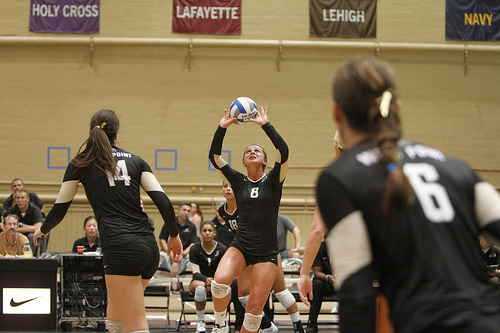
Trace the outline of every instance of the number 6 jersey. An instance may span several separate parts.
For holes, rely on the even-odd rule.
[[[500,312],[500,295],[496,286],[489,283],[481,256],[478,239],[479,231],[485,229],[500,237],[500,197],[494,187],[483,181],[463,162],[449,158],[436,149],[410,141],[401,141],[399,145],[401,160],[400,167],[412,185],[415,199],[407,208],[390,220],[384,220],[381,213],[382,197],[387,173],[385,165],[379,162],[381,153],[369,142],[360,143],[347,152],[321,174],[317,184],[317,201],[322,216],[329,231],[328,246],[340,302],[340,309],[352,315],[340,318],[342,332],[370,332],[370,327],[355,326],[375,321],[374,311],[366,311],[366,305],[374,301],[376,293],[372,287],[373,280],[379,280],[380,290],[388,299],[390,306],[390,316],[396,332],[425,332],[427,327],[442,323],[451,324],[474,320],[474,314]]]

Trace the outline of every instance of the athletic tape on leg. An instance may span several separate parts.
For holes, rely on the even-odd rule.
[[[223,298],[228,295],[229,291],[229,286],[224,284],[220,284],[213,280],[211,284],[211,288],[212,296],[216,298]]]
[[[118,321],[106,320],[106,325],[110,333],[126,333],[126,332],[121,321]]]
[[[255,332],[259,329],[262,316],[260,315],[254,315],[250,313],[245,313],[243,324],[243,326],[247,331],[251,332]]]
[[[285,309],[287,309],[292,306],[295,302],[295,298],[294,297],[288,289],[286,289],[278,293],[276,293],[276,296],[279,301]]]
[[[205,287],[199,286],[195,288],[195,292],[194,299],[196,302],[202,302],[206,301],[207,292]]]

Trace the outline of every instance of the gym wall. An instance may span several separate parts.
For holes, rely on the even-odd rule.
[[[219,176],[209,165],[207,156],[212,136],[225,109],[238,96],[248,96],[255,100],[258,106],[268,106],[270,120],[290,146],[290,167],[284,191],[282,213],[290,216],[300,227],[304,246],[314,207],[314,184],[318,174],[333,158],[333,136],[335,129],[331,115],[331,82],[335,71],[342,62],[359,55],[375,55],[391,64],[399,76],[404,136],[434,146],[450,156],[465,159],[475,170],[497,169],[500,164],[499,126],[500,46],[495,43],[454,42],[445,40],[445,0],[422,0],[417,3],[400,0],[377,0],[377,39],[309,38],[308,1],[262,0],[242,0],[242,34],[238,36],[187,35],[171,33],[172,17],[172,2],[163,0],[101,1],[100,34],[89,35],[42,34],[29,32],[29,1],[8,0],[1,2],[0,35],[0,102],[2,117],[0,124],[0,154],[4,157],[0,174],[0,200],[11,194],[10,181],[17,177],[24,179],[28,190],[37,192],[45,202],[48,210],[55,200],[68,158],[72,158],[87,137],[90,116],[99,109],[110,108],[119,113],[121,124],[117,145],[146,159],[175,205],[182,201],[200,201],[207,217],[213,217],[213,203],[222,199]],[[93,213],[85,200],[83,187],[63,223],[51,232],[49,251],[63,252],[69,250],[74,240],[83,236],[83,218]],[[243,171],[241,160],[244,147],[251,143],[263,144],[272,160],[275,155],[274,148],[261,129],[253,124],[230,127],[223,148],[233,167]],[[479,175],[500,187],[500,177],[497,172],[481,171]],[[150,201],[146,199],[146,211],[152,214],[159,232],[162,221]]]

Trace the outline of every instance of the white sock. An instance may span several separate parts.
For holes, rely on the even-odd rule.
[[[301,320],[300,316],[300,312],[298,311],[292,314],[290,314],[290,317],[293,323],[297,322]]]
[[[203,310],[196,310],[197,317],[198,321],[204,321],[204,317],[205,311]]]
[[[122,322],[120,321],[118,321],[106,320],[106,325],[110,333],[125,333]]]
[[[220,325],[218,326],[222,327],[226,325],[226,319],[225,321],[226,315],[226,310],[222,311],[223,312],[218,312],[214,310],[214,312],[215,324]]]
[[[290,318],[292,319],[292,323],[296,323],[296,322],[300,321],[300,313],[298,310],[297,312],[290,314]]]

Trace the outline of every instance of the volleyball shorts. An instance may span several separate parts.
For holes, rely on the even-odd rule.
[[[153,237],[143,237],[137,238],[125,244],[117,245],[110,245],[103,249],[103,256],[104,274],[109,275],[140,276],[144,279],[151,279],[159,266],[159,250],[156,242],[153,235]]]
[[[261,256],[256,256],[251,254],[247,251],[245,251],[242,247],[237,241],[234,241],[229,245],[239,250],[245,258],[247,265],[253,265],[258,263],[269,262],[274,263],[272,264],[278,265],[278,257],[277,259],[278,254],[276,253],[263,255]]]

